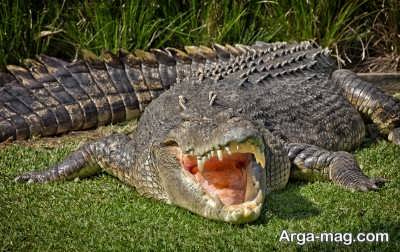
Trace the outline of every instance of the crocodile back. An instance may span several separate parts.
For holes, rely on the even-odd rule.
[[[140,50],[131,52],[120,51],[117,56],[109,52],[104,52],[101,59],[91,56],[72,63],[44,55],[40,55],[34,60],[25,60],[24,67],[11,65],[7,66],[8,73],[0,73],[0,142],[9,139],[25,139],[34,136],[51,136],[64,133],[73,130],[82,130],[127,120],[137,117],[148,106],[150,102],[172,86],[195,81],[200,82],[206,79],[211,79],[217,81],[225,79],[247,80],[246,74],[253,69],[256,65],[271,66],[279,70],[285,69],[289,65],[293,67],[297,66],[297,70],[303,70],[304,66],[300,64],[305,57],[320,51],[311,51],[309,42],[287,44],[283,42],[269,43],[257,42],[250,46],[237,44],[233,46],[229,45],[224,46],[216,44],[211,48],[203,46],[187,46],[184,51],[173,48],[159,49],[153,49],[148,52]],[[275,74],[274,69],[267,69],[270,74]],[[261,58],[265,61],[260,63]]]

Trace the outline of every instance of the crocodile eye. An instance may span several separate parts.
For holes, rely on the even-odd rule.
[[[169,146],[167,147],[177,147],[179,146],[177,142],[176,141],[171,139],[169,139],[165,140],[162,144],[161,142],[161,146],[165,147]]]

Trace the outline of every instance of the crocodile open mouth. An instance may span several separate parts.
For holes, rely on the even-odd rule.
[[[254,167],[257,166],[265,167],[265,157],[263,151],[263,147],[255,142],[253,138],[240,142],[232,141],[225,145],[215,148],[211,148],[200,155],[195,155],[193,150],[185,154],[180,151],[175,153],[183,169],[193,176],[193,179],[200,184],[204,191],[214,198],[218,198],[224,205],[228,206],[241,204],[248,201],[254,200],[260,190],[260,187],[255,177]]]

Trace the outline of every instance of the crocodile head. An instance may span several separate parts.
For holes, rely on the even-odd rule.
[[[179,116],[170,115],[174,121],[180,121],[166,133],[159,147],[153,153],[153,159],[157,168],[161,182],[167,196],[169,203],[182,207],[207,218],[233,223],[243,223],[253,221],[259,217],[263,204],[266,190],[265,151],[264,139],[255,125],[246,119],[234,114],[233,109],[226,109],[221,106],[212,107],[208,104],[201,106],[200,101],[194,102],[193,106],[187,108],[183,111],[175,111]],[[165,112],[169,108],[164,108]]]
[[[233,223],[240,223],[252,221],[259,217],[264,200],[265,188],[265,160],[263,139],[253,127],[248,122],[235,118],[219,125],[208,133],[200,129],[201,125],[190,122],[184,123],[183,127],[171,133],[164,145],[169,155],[174,157],[169,165],[175,168],[174,172],[175,178],[173,183],[164,183],[170,199],[175,204],[190,210],[205,217]],[[169,177],[172,171],[169,169]]]

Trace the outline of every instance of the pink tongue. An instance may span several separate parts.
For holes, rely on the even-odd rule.
[[[202,173],[198,172],[194,175],[199,182],[205,190],[213,196],[217,196],[221,200],[223,204],[228,205],[239,204],[244,202],[245,192],[245,176],[242,170],[237,168],[227,170],[227,169],[206,170]]]
[[[213,157],[205,162],[203,172],[199,172],[197,165],[197,160],[194,156],[184,155],[178,157],[184,169],[185,169],[194,175],[203,188],[210,194],[216,197],[216,196],[226,205],[230,205],[243,203],[245,199],[246,185],[247,180],[246,175],[245,168],[251,160],[251,154],[237,153],[230,155],[224,155],[222,162],[215,157]]]

